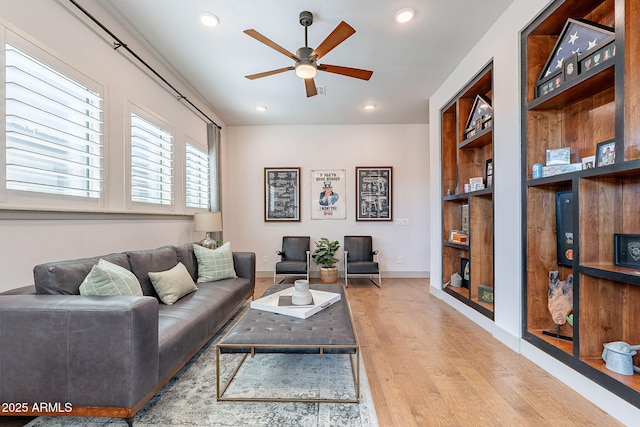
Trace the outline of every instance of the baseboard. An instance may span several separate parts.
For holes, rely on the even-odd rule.
[[[430,279],[430,271],[381,271],[382,278],[409,278]],[[256,271],[256,277],[261,278],[266,278],[273,277],[273,270],[267,270],[265,271]],[[310,278],[319,278],[319,271],[310,271]],[[340,269],[339,273],[339,277],[344,278],[344,271]]]

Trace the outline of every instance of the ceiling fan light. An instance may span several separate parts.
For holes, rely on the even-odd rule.
[[[295,72],[298,77],[303,79],[307,79],[314,78],[317,73],[317,69],[315,65],[311,63],[300,62],[295,65]]]
[[[396,22],[400,23],[404,23],[408,22],[414,18],[415,14],[415,10],[411,8],[405,8],[400,10],[395,14],[395,18]]]
[[[200,15],[200,20],[202,24],[208,27],[213,27],[218,26],[220,22],[219,18],[215,15],[210,13],[203,13],[201,14]]]

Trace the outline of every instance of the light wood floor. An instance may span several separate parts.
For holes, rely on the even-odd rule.
[[[489,333],[437,298],[429,295],[427,279],[384,279],[382,289],[376,288],[365,279],[349,280],[347,292],[378,417],[381,426],[621,426],[617,421],[530,361],[502,344]],[[256,295],[260,296],[271,280],[259,278],[256,287]]]

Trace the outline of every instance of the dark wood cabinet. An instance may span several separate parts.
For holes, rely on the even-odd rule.
[[[524,265],[523,338],[636,406],[640,408],[640,374],[620,375],[606,368],[601,356],[605,342],[623,341],[633,345],[640,344],[640,270],[614,266],[614,233],[640,234],[640,217],[638,207],[640,195],[640,67],[640,0],[556,0],[521,33],[522,61],[522,136]],[[565,81],[551,92],[540,95],[536,89],[539,77],[568,19],[581,19],[615,30],[615,55],[596,67],[583,70],[574,79]],[[614,164],[534,179],[531,171],[535,163],[545,164],[547,149],[570,148],[572,163],[579,163],[584,158],[596,155],[597,146],[602,143],[614,143],[616,156]],[[558,270],[561,279],[573,274],[573,326],[567,323],[557,329],[548,309],[549,271]],[[558,265],[558,242],[556,194],[568,191],[572,194],[571,216],[573,227],[573,260],[571,265]],[[554,330],[571,339],[562,339],[543,333]],[[633,364],[640,365],[640,355],[635,355]],[[578,58],[586,58],[589,52],[582,52]]]
[[[444,291],[493,320],[494,248],[493,194],[492,184],[493,176],[487,183],[487,162],[493,160],[493,110],[480,116],[469,130],[469,121],[476,109],[479,96],[490,105],[493,95],[493,64],[489,63],[450,101],[441,109],[442,197],[443,229],[442,227],[443,253],[442,267],[443,283],[450,282],[452,275],[457,272],[463,277],[463,286],[458,287],[450,285],[445,287]],[[482,177],[485,188],[465,191],[464,184],[477,177]],[[465,228],[463,235],[467,236],[466,241],[458,242],[451,238],[453,231],[461,231]],[[464,265],[468,262],[468,283],[464,280],[465,272]],[[467,212],[463,221],[463,211]]]

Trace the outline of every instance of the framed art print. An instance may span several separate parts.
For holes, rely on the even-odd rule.
[[[272,168],[264,167],[264,222],[290,222],[300,221],[300,167],[286,168]]]
[[[356,197],[357,201],[356,206],[357,211],[356,216],[356,221],[392,221],[392,167],[356,167]]]
[[[346,219],[346,209],[345,196],[346,190],[345,177],[346,173],[345,170],[311,170],[311,219]]]

